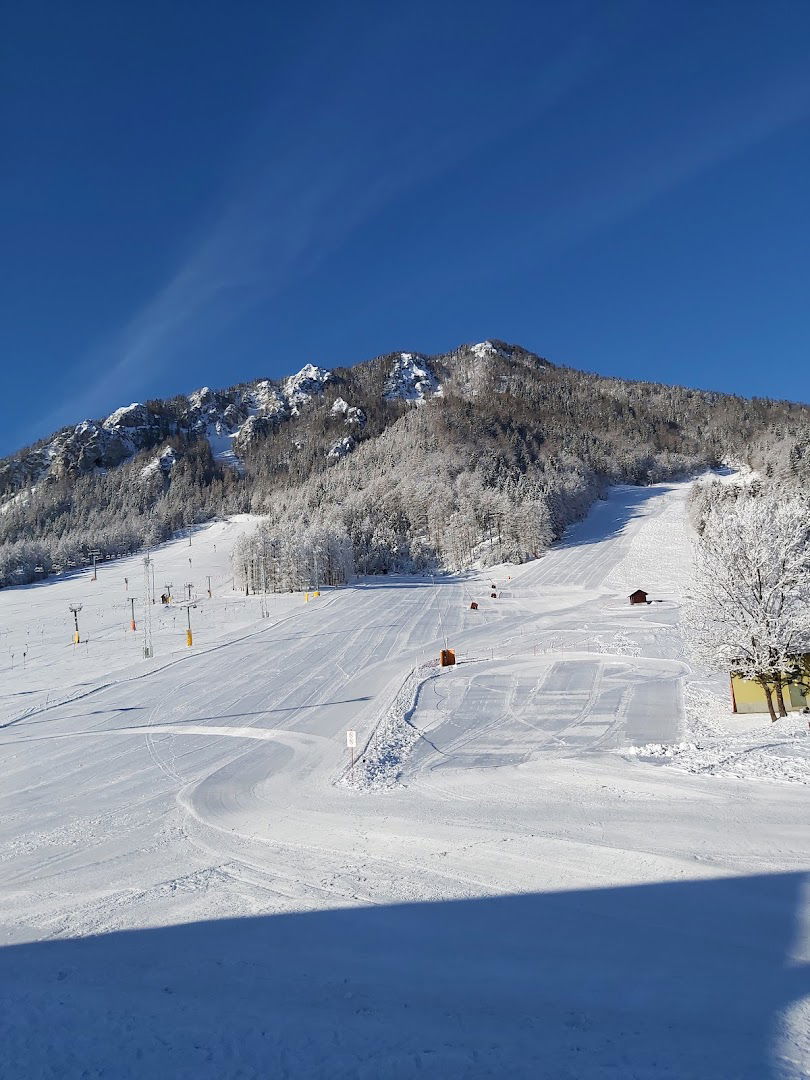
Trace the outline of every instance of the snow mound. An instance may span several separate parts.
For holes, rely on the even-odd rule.
[[[400,782],[404,765],[412,749],[423,733],[412,721],[413,716],[421,688],[426,680],[437,675],[436,665],[434,661],[414,668],[407,674],[361,752],[352,773],[343,776],[340,783],[362,790],[373,791],[386,790],[397,786]]]
[[[810,726],[806,715],[794,713],[773,723],[766,717],[754,726],[728,712],[728,706],[718,698],[702,699],[695,690],[688,690],[686,703],[691,740],[672,744],[654,743],[625,747],[618,751],[621,755],[662,762],[689,773],[743,780],[760,780],[810,784]]]
[[[402,400],[416,402],[424,401],[426,397],[441,395],[442,391],[437,378],[424,358],[412,353],[401,353],[394,362],[385,385],[383,397],[387,400]]]

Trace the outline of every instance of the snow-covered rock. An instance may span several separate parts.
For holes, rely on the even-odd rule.
[[[270,422],[267,416],[259,414],[252,414],[244,422],[234,436],[234,449],[237,454],[247,446],[266,435],[270,429]]]
[[[292,415],[297,415],[301,405],[309,401],[312,397],[320,395],[333,377],[329,371],[312,364],[306,364],[299,372],[284,381],[283,390],[288,402]]]
[[[267,380],[259,380],[248,392],[246,397],[252,407],[256,412],[267,416],[280,418],[289,414],[289,401],[278,387]]]
[[[116,428],[124,428],[128,429],[151,426],[152,419],[145,405],[138,403],[133,403],[128,406],[122,407],[116,410],[102,422],[102,426],[109,431]]]
[[[365,424],[367,418],[364,410],[357,407],[351,406],[342,398],[338,397],[333,404],[330,411],[333,416],[343,416],[346,424],[361,427]]]
[[[479,359],[484,359],[497,356],[508,358],[510,354],[505,350],[497,346],[492,342],[488,340],[481,343],[474,344],[470,346],[470,351]]]
[[[218,461],[238,465],[239,452],[258,439],[271,435],[276,425],[297,418],[308,402],[314,407],[325,389],[336,377],[329,371],[309,362],[296,373],[280,381],[260,379],[222,391],[203,386],[188,394],[151,405],[134,402],[116,409],[103,419],[87,419],[0,461],[0,496],[4,500],[48,478],[73,479],[87,472],[115,468],[143,451],[156,451],[172,435],[208,438]],[[489,340],[473,345],[466,345],[444,357],[452,389],[491,385],[487,371],[493,361],[526,364],[545,363],[517,346]],[[384,399],[418,403],[443,392],[431,359],[415,352],[389,354],[389,366],[383,392]],[[368,421],[363,409],[340,396],[330,407],[331,415],[356,434]]]
[[[350,436],[346,436],[334,444],[327,453],[327,457],[334,458],[340,458],[345,456],[353,451],[356,444],[354,439]]]
[[[214,399],[213,392],[207,387],[203,387],[188,395],[189,404],[192,409],[198,409],[211,404]]]
[[[95,470],[115,467],[142,450],[154,445],[161,436],[158,421],[143,404],[134,403],[116,410],[102,421],[86,420],[57,434],[49,443],[40,456],[42,473],[49,472],[58,477],[68,477]]]
[[[401,353],[394,361],[386,382],[383,396],[387,400],[402,400],[416,402],[424,401],[426,397],[440,395],[441,389],[438,379],[425,358],[413,353]]]
[[[173,447],[167,446],[154,458],[145,466],[141,470],[141,476],[146,479],[151,477],[160,472],[166,475],[170,472],[177,460],[177,455]]]

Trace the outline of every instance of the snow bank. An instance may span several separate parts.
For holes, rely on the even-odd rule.
[[[750,716],[741,719],[738,725],[726,702],[715,696],[706,696],[693,686],[686,690],[686,709],[689,739],[675,744],[651,743],[635,747],[624,747],[619,752],[625,756],[665,762],[685,772],[736,779],[810,784],[810,716],[794,713],[773,723],[765,715],[752,724]]]
[[[437,676],[437,661],[432,661],[409,670],[359,756],[352,772],[344,772],[339,783],[362,790],[383,790],[393,787],[400,781],[403,766],[414,745],[425,734],[411,721],[420,691],[426,679]]]

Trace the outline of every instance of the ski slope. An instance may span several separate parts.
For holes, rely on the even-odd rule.
[[[155,551],[157,593],[170,581],[176,598],[191,583],[193,648],[185,647],[186,610],[176,605],[152,608],[154,658],[142,659],[144,567],[137,556],[54,582],[0,592],[0,739],[4,768],[0,823],[0,917],[6,1022],[0,1072],[17,1076],[300,1076],[799,1077],[810,1067],[807,901],[802,874],[808,869],[807,742],[797,723],[757,744],[764,761],[744,779],[715,768],[739,733],[718,733],[681,762],[651,749],[691,746],[696,713],[683,707],[706,690],[683,655],[677,608],[690,568],[683,485],[615,489],[557,548],[533,564],[450,578],[365,580],[305,602],[303,595],[245,597],[234,591],[228,556],[235,539],[255,522],[243,517],[198,530]],[[366,783],[397,732],[410,736],[388,784]],[[461,663],[445,671],[429,666],[446,641]],[[72,646],[69,604],[79,602],[83,643]],[[361,758],[350,771],[344,733],[356,729]],[[632,609],[626,596],[641,586],[655,602]],[[138,630],[128,628],[133,594]]]

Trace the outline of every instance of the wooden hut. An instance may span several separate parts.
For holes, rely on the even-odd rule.
[[[631,605],[642,604],[646,604],[648,595],[645,591],[637,588],[629,597],[629,601]]]

